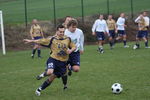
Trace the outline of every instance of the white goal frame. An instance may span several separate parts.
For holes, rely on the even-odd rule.
[[[5,42],[4,31],[3,18],[3,14],[1,10],[0,12],[0,23],[1,31],[0,29],[1,33],[2,45],[2,49],[3,55],[6,55]]]

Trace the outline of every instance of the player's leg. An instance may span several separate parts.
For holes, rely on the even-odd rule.
[[[112,38],[110,35],[109,39],[109,43],[111,50],[113,46]]]
[[[40,50],[41,46],[39,44],[37,50],[38,48],[38,58],[41,58],[41,48]]]
[[[80,52],[78,51],[76,52],[74,52],[70,54],[69,59],[70,71],[74,70],[72,71],[76,72],[79,72],[80,68]],[[67,84],[68,76],[66,75],[65,74],[62,78],[63,83],[64,85],[64,89],[68,88],[67,87]],[[72,72],[71,71],[71,73],[72,73]],[[68,74],[69,76],[69,73]]]
[[[144,33],[144,35],[143,39],[145,43],[145,48],[150,48],[148,45],[148,31],[144,31],[143,35]]]
[[[39,80],[47,76],[50,76],[54,71],[54,69],[56,65],[55,64],[55,60],[53,58],[49,58],[47,61],[46,71],[36,77],[37,80]]]
[[[127,35],[125,34],[124,33],[123,38],[124,48],[128,48],[129,46],[127,44]]]
[[[34,56],[38,47],[37,43],[36,45],[35,43],[32,51],[31,57],[34,58]]]
[[[51,74],[48,79],[43,82],[43,83],[35,92],[37,96],[40,96],[42,90],[46,89],[53,81],[57,76],[53,74]]]

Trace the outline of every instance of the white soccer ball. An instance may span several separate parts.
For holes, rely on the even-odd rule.
[[[138,48],[137,47],[135,44],[133,47],[134,50]]]
[[[118,83],[114,83],[111,88],[112,88],[112,93],[117,94],[121,93],[123,90],[122,85]]]

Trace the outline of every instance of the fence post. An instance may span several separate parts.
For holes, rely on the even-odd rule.
[[[133,0],[130,0],[131,4],[131,16],[133,20],[134,15],[132,14],[134,14],[133,7]]]
[[[27,4],[26,0],[24,0],[25,13],[25,24],[27,29],[27,21],[28,23],[27,16]]]
[[[54,16],[54,25],[56,28],[56,11],[55,4],[55,0],[53,0],[53,4]]]
[[[109,0],[107,0],[107,13],[109,16],[110,11],[109,13]]]
[[[82,23],[84,23],[84,2],[85,1],[81,0],[81,4],[82,14]]]

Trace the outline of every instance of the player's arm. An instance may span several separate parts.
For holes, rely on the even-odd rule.
[[[36,40],[24,39],[23,41],[26,43],[35,43],[39,44],[43,46],[48,46],[50,43],[51,38],[48,38],[44,39],[40,39]]]
[[[135,19],[135,23],[138,23],[140,19],[140,16],[139,16]]]
[[[105,34],[109,35],[109,30],[106,22],[106,20],[104,25],[105,27]]]
[[[83,54],[84,50],[84,36],[83,32],[81,32],[80,37],[80,54]]]
[[[93,35],[97,34],[95,32],[97,25],[97,20],[96,20],[93,25],[92,30],[92,35]]]
[[[71,41],[69,45],[70,49],[67,50],[67,54],[71,54],[72,52],[76,50],[76,45]]]
[[[31,25],[30,33],[31,39],[34,39],[33,34],[33,27]]]
[[[43,38],[44,38],[42,27],[40,31],[40,32]]]

